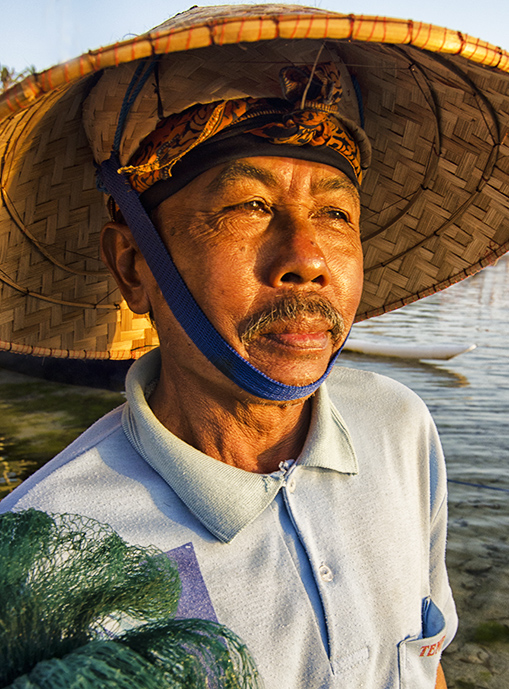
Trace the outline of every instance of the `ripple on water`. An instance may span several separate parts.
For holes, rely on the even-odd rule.
[[[459,634],[443,659],[449,687],[507,689],[509,683],[509,455],[509,260],[506,256],[493,266],[447,290],[397,311],[354,326],[354,337],[400,343],[475,343],[478,349],[446,362],[416,362],[364,357],[345,352],[341,357],[341,365],[375,371],[394,378],[410,387],[422,397],[432,412],[442,439],[449,474],[449,514],[448,569],[460,619]],[[481,633],[487,626],[496,631],[491,637]],[[482,488],[464,483],[490,486]]]

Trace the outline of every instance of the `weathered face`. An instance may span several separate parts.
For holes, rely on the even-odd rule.
[[[285,158],[252,157],[210,169],[160,205],[155,214],[156,225],[190,291],[211,322],[230,345],[259,370],[285,384],[302,385],[315,381],[323,374],[333,353],[338,349],[350,328],[360,299],[362,284],[362,253],[359,230],[359,201],[357,191],[342,173],[326,165]],[[163,349],[168,342],[173,361],[189,367],[195,358],[204,374],[208,364],[199,352],[193,352],[189,341],[162,300],[155,295],[151,302]]]

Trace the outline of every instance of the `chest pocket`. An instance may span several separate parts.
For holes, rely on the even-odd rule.
[[[434,689],[436,682],[436,675],[446,634],[445,620],[443,614],[430,598],[426,598],[423,602],[422,617],[422,638],[404,640],[398,645],[400,678],[400,689]]]

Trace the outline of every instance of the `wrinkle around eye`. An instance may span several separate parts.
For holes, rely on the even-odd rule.
[[[242,212],[244,211],[248,213],[268,215],[272,215],[272,211],[267,202],[261,199],[254,198],[227,206],[223,210],[223,212]]]
[[[187,213],[173,213],[166,219],[159,224],[159,230],[166,234],[170,238],[176,239],[180,238],[183,239],[188,238],[197,240],[210,239],[220,234],[221,230],[215,213],[208,211],[195,210],[192,217]]]
[[[192,225],[187,229],[190,236],[198,240],[204,239],[209,240],[216,240],[220,241],[226,237],[235,237],[239,235],[244,237],[250,234],[257,234],[268,226],[272,217],[270,212],[266,213],[257,209],[253,211],[238,206],[226,208],[217,211],[203,214],[203,217],[193,221]]]

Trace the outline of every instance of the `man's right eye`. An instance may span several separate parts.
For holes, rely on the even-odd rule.
[[[243,213],[262,215],[271,215],[271,210],[265,201],[258,199],[253,199],[251,200],[237,203],[224,207],[223,212],[228,214]]]
[[[270,213],[270,211],[266,204],[260,200],[254,199],[239,205],[243,208],[247,210],[263,212],[264,213]]]

